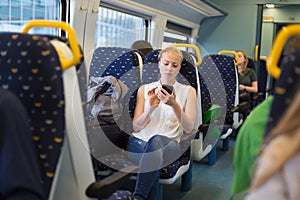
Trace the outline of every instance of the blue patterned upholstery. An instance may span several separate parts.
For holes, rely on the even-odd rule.
[[[47,197],[48,197],[54,176],[62,145],[64,140],[65,122],[65,107],[64,92],[62,78],[62,72],[59,59],[55,49],[50,43],[47,37],[14,33],[1,33],[0,48],[1,55],[0,56],[0,83],[1,87],[14,93],[18,96],[25,106],[29,115],[32,134],[32,138],[35,144],[38,156],[42,178],[41,183]]]
[[[101,128],[112,141],[120,147],[124,149],[127,143],[128,136],[133,132],[131,118],[132,120],[135,105],[136,101],[136,97],[137,91],[140,85],[140,65],[138,57],[136,53],[138,51],[132,49],[115,47],[98,47],[94,52],[91,63],[88,77],[96,77],[113,76],[120,80],[128,87],[128,91],[122,103],[124,103],[123,108],[125,109],[122,115],[122,120],[116,125],[111,125],[103,126],[99,127],[99,124],[93,125],[92,123],[90,127],[91,132],[90,135],[91,147],[93,152],[97,152],[97,145],[99,144],[97,141],[101,140],[98,133]],[[112,151],[107,153],[113,153]]]
[[[84,192],[86,184],[94,181],[91,165],[87,162],[89,158],[79,150],[85,145],[85,140],[81,133],[85,134],[83,118],[79,114],[80,109],[76,109],[76,114],[72,113],[71,116],[77,119],[69,119],[71,107],[81,105],[80,94],[75,92],[80,88],[76,88],[77,80],[75,68],[70,69],[63,73],[61,69],[61,65],[60,60],[52,42],[54,40],[61,41],[64,45],[68,45],[66,39],[53,36],[30,35],[15,33],[1,33],[0,36],[0,84],[2,88],[10,91],[17,95],[25,106],[28,113],[32,134],[32,138],[37,152],[41,174],[41,179],[38,184],[42,185],[46,199],[60,199],[67,196],[71,199],[87,199]],[[130,192],[126,191],[117,191],[108,199],[127,199],[131,197]],[[70,134],[67,141],[64,140],[64,133]],[[76,124],[76,133],[71,130],[74,126],[71,121]],[[75,188],[75,192],[66,194],[65,191],[71,191]],[[79,162],[83,162],[85,167],[78,166]],[[80,141],[73,141],[80,135]],[[82,150],[88,155],[87,149]],[[86,82],[82,75],[82,82]],[[61,163],[57,164],[59,159],[61,159]],[[80,64],[76,68],[80,70]],[[62,152],[65,156],[59,156]],[[72,161],[69,160],[72,153]]]
[[[108,198],[105,200],[132,200],[133,198],[131,192],[126,190],[118,190],[114,193]]]
[[[214,55],[206,55],[203,59],[202,63],[199,70],[201,75],[200,81],[201,83],[202,101],[202,105],[204,105],[203,110],[207,109],[213,104],[217,104],[223,107],[223,113],[221,117],[221,121],[225,123],[220,128],[221,132],[226,136],[223,145],[223,149],[226,150],[228,149],[228,144],[229,140],[228,136],[232,131],[234,121],[233,116],[231,109],[239,103],[236,100],[238,90],[237,89],[238,86],[237,81],[237,73],[233,57],[230,56],[213,54]]]
[[[125,98],[125,106],[128,110],[130,117],[133,117],[133,113],[136,101],[136,97],[137,91],[141,83],[140,80],[140,73],[139,60],[137,55],[137,51],[132,49],[115,47],[100,47],[95,50],[93,56],[92,61],[90,66],[89,77],[93,76],[98,77],[102,77],[110,75],[115,77],[123,82],[127,86],[129,90]],[[132,132],[132,127],[124,127],[126,132]],[[125,123],[128,125],[132,123]]]
[[[123,123],[115,125],[111,125],[99,127],[99,124],[89,127],[89,138],[93,154],[96,159],[93,159],[95,169],[95,173],[98,180],[102,179],[104,171],[119,170],[129,165],[135,165],[128,160],[121,150],[126,148],[128,136],[133,132],[131,119],[132,119],[136,101],[136,95],[141,83],[140,78],[140,61],[138,55],[139,55],[138,51],[126,48],[112,47],[99,47],[94,52],[91,63],[89,73],[89,77],[93,76],[96,77],[113,76],[122,81],[129,89],[124,99],[124,108],[127,109],[123,113]],[[102,140],[99,136],[99,130],[102,129],[106,135],[108,134],[113,143],[117,144],[121,149],[113,150],[108,150],[105,154],[103,147],[99,147],[99,144],[103,144]],[[119,190],[110,197],[109,200],[114,199],[131,199],[131,192]]]
[[[281,63],[281,74],[278,80],[276,81],[273,93],[274,95],[274,99],[272,103],[268,121],[266,127],[265,134],[268,134],[277,124],[281,118],[285,113],[288,107],[295,95],[299,91],[300,83],[300,50],[299,46],[296,50],[291,53],[284,58]]]

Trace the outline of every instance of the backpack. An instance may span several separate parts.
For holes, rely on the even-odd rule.
[[[95,77],[91,76],[87,92],[87,108],[89,117],[93,118],[97,118],[100,124],[116,124],[120,120],[123,113],[124,98],[128,92],[128,88],[123,82],[112,76],[99,77]]]

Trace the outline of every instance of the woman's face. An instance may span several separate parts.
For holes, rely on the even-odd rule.
[[[175,80],[176,77],[181,67],[181,60],[180,56],[170,52],[166,52],[161,55],[161,58],[159,62],[159,67],[162,80],[163,79],[169,80],[171,81]]]
[[[246,60],[242,52],[237,52],[239,59],[239,63],[245,63]]]

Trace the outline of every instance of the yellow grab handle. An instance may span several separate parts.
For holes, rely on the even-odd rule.
[[[257,62],[258,62],[258,53],[259,45],[256,45],[255,48],[255,52],[254,61]]]
[[[197,48],[199,47],[193,44],[177,43],[175,43],[175,46],[180,47],[185,47],[194,49],[197,57],[197,61],[198,60],[195,64],[197,66],[198,66],[202,63],[202,59],[199,48]]]
[[[267,60],[269,58],[266,56],[260,56],[260,60],[261,59]]]
[[[236,63],[235,61],[235,65],[238,65],[239,64],[239,60],[238,53],[236,51],[228,50],[222,50],[218,52],[219,55],[224,54],[231,54],[235,57]]]
[[[280,75],[281,71],[279,67],[278,66],[278,62],[280,58],[281,54],[286,43],[289,38],[294,35],[300,34],[300,25],[289,25],[282,28],[277,35],[273,44],[269,57],[267,61],[267,69],[270,74],[273,78],[278,79]]]
[[[69,60],[67,60],[64,58],[65,57],[60,55],[61,62],[62,66],[62,70],[65,70],[73,66],[78,64],[82,56],[77,42],[75,31],[65,22],[52,21],[44,20],[33,20],[25,24],[25,25],[22,31],[22,33],[28,33],[31,28],[40,27],[47,27],[60,28],[66,32],[68,33],[68,38],[73,56],[73,58]],[[60,51],[59,54],[61,53]]]

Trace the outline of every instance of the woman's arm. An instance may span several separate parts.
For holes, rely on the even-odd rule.
[[[149,92],[148,93],[149,98],[150,108],[146,110],[144,110],[145,99],[144,98],[144,90],[145,86],[141,86],[138,91],[137,96],[137,100],[134,113],[133,122],[133,130],[137,132],[146,126],[150,120],[150,115],[157,106],[158,105],[160,101],[157,97],[154,90],[152,90]]]
[[[240,84],[239,87],[240,90],[244,90],[250,93],[256,93],[258,90],[258,83],[259,82],[255,81],[251,83],[251,86],[247,86]]]

